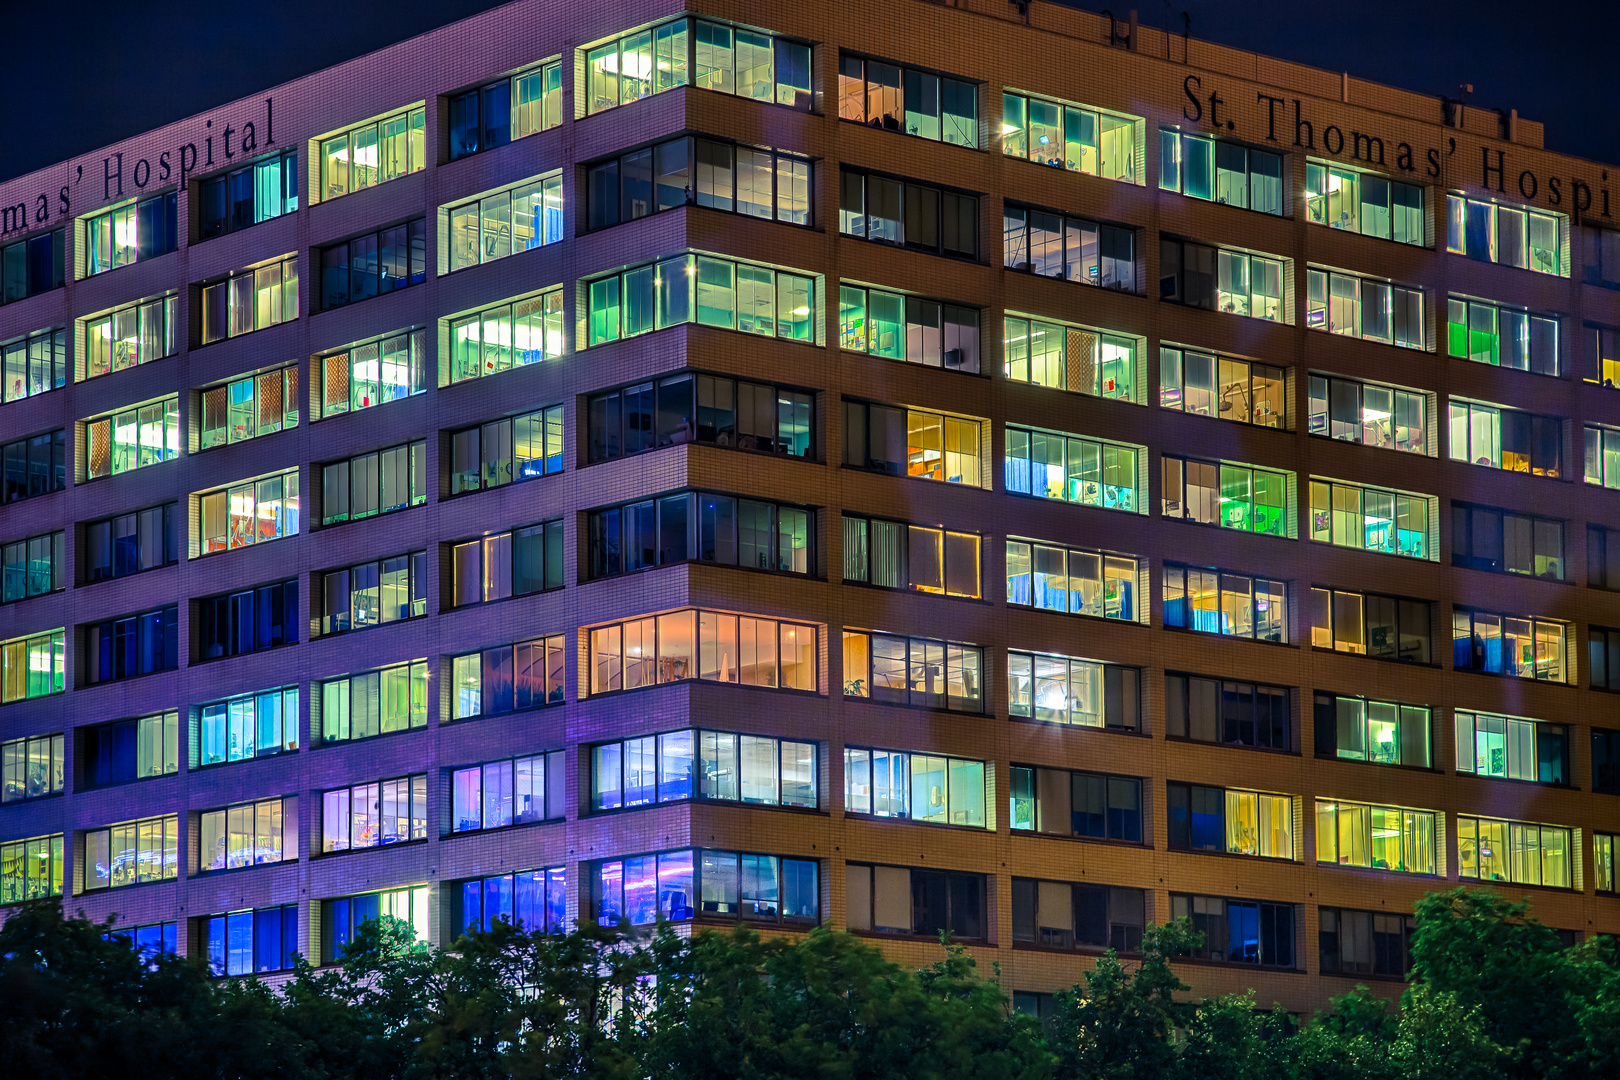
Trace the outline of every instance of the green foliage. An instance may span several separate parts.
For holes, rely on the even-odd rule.
[[[1054,1013],[1043,1023],[1013,1013],[997,977],[986,977],[967,950],[942,938],[940,958],[916,971],[900,966],[864,939],[827,929],[765,938],[748,927],[684,937],[666,926],[651,934],[585,924],[565,935],[531,934],[503,923],[434,951],[414,940],[410,925],[386,917],[361,926],[339,963],[318,971],[303,962],[274,989],[254,978],[216,979],[195,959],[144,961],[100,924],[64,917],[51,901],[19,907],[0,928],[0,1076],[107,1077],[314,1080],[546,1080],[585,1076],[605,1080],[867,1080],[1468,1080],[1620,1076],[1620,974],[1612,950],[1591,943],[1569,951],[1519,903],[1489,892],[1458,890],[1428,897],[1418,905],[1413,978],[1399,1006],[1359,986],[1292,1034],[1281,1015],[1259,1010],[1252,992],[1194,1001],[1172,964],[1200,941],[1185,920],[1146,930],[1141,958],[1100,957],[1081,984],[1057,995]]]

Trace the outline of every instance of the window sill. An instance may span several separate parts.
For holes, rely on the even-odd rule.
[[[238,874],[248,871],[292,864],[297,862],[297,858],[284,858],[275,862],[265,863],[258,863],[246,866],[211,869],[199,869],[188,874],[188,881],[197,878],[214,878]]]
[[[67,693],[65,689],[52,691],[48,693],[18,698],[0,703],[0,705],[10,705],[19,704],[30,701],[37,701]],[[82,688],[87,689],[91,686],[99,686],[104,685],[108,683],[88,684]],[[127,681],[125,680],[112,680],[116,681]]]
[[[971,711],[967,710],[951,709],[944,705],[913,704],[909,702],[881,700],[868,695],[864,696],[846,694],[842,694],[842,701],[847,704],[863,704],[923,712],[940,713],[947,713],[951,715],[988,717],[992,715],[982,707]]]
[[[1476,773],[1459,771],[1455,774],[1460,778],[1464,778],[1537,788],[1554,790],[1578,792],[1583,789],[1575,785],[1507,777],[1483,776]]]
[[[557,471],[519,477],[515,477],[505,483],[479,487],[475,489],[470,488],[446,493],[437,501],[446,502],[461,499],[492,491],[496,491],[510,488],[525,483],[562,475],[564,470],[560,467]],[[383,516],[380,514],[372,516]]]
[[[1435,661],[1423,662],[1411,660],[1404,660],[1397,657],[1373,656],[1363,652],[1357,652],[1313,645],[1310,650],[1315,654],[1334,655],[1339,655],[1374,661],[1387,664],[1397,664],[1410,667],[1432,670],[1441,670],[1441,664]]]
[[[1133,841],[1065,834],[1048,833],[1014,827],[1009,830],[1012,836],[1075,842],[1119,848],[1141,850],[1153,850],[1152,841]]]
[[[102,584],[106,582],[124,580],[144,574],[176,566],[180,563],[175,561],[135,571],[131,573],[120,575],[110,575],[92,580],[75,581],[74,588],[87,588]]]
[[[1401,870],[1393,867],[1361,866],[1348,863],[1317,860],[1315,865],[1320,868],[1340,869],[1363,872],[1399,875],[1401,879],[1444,881],[1448,879],[1446,875],[1437,873]]]
[[[983,597],[962,596],[939,591],[925,590],[912,587],[890,587],[855,580],[841,579],[840,584],[848,587],[884,593],[896,593],[906,595],[912,595],[988,607],[994,607],[993,601]],[[991,539],[985,536],[984,540]]]
[[[1097,726],[1042,719],[1035,717],[1009,713],[1008,720],[1012,723],[1020,723],[1062,730],[1075,730],[1138,738],[1151,738],[1151,733],[1138,728],[1128,728],[1116,725],[1107,725]]]
[[[989,266],[988,262],[977,255],[944,250],[943,248],[930,248],[888,239],[866,237],[840,230],[839,235],[856,241],[898,250],[913,252],[948,259],[957,262],[980,266]],[[936,188],[935,190],[949,190]]]
[[[1249,751],[1278,756],[1302,757],[1301,750],[1262,746],[1214,740],[1202,740],[1186,736],[1175,736],[1166,734],[1165,741],[1171,743],[1198,746],[1204,746]]]
[[[166,779],[178,775],[179,770],[166,773],[159,776],[139,777],[128,780],[111,782],[102,784],[76,783],[74,787],[74,792],[98,792],[130,787],[137,784]]]
[[[1453,569],[1463,569],[1491,575],[1509,580],[1545,582],[1555,584],[1573,586],[1574,582],[1564,578],[1541,575],[1524,574],[1508,570],[1471,565],[1465,562],[1460,562],[1455,554],[1450,564]]]
[[[48,800],[64,797],[67,793],[65,787],[63,790],[10,799],[0,803],[0,807],[9,807],[29,803],[38,803]]]
[[[256,540],[254,542],[212,551],[200,551],[196,554],[188,555],[188,561],[219,556],[255,548],[261,545],[296,538],[301,533],[290,533],[282,536],[272,537]],[[207,492],[206,494],[214,494],[214,492]]]
[[[1135,297],[1144,297],[1146,293],[1134,287],[1128,289],[1117,284],[1093,284],[1089,282],[1076,280],[1064,276],[1041,274],[1035,272],[1032,265],[1027,266],[1023,263],[1009,264],[1004,262],[1001,268],[1010,273],[1033,278],[1041,278],[1085,287],[1116,294]]]
[[[240,333],[207,341],[198,340],[195,344],[189,346],[190,351],[194,352],[214,346],[248,338],[254,335],[298,321],[298,315],[291,318],[285,318],[277,322]],[[207,283],[212,285],[225,284],[224,280]]]
[[[311,521],[311,532],[318,532],[364,521],[368,521],[389,516],[407,511],[427,504],[426,495],[419,501],[414,501],[405,506],[358,517],[347,516],[342,520],[317,523]]]
[[[1220,198],[1201,198],[1176,189],[1159,186],[1155,190],[1168,194],[1176,195],[1183,199],[1212,206],[1221,206],[1282,221],[1291,221],[1295,220],[1292,216],[1260,210],[1246,206],[1239,206],[1228,202]]]
[[[1011,946],[1016,951],[1039,953],[1057,955],[1076,955],[1100,957],[1108,951],[1109,945],[1078,944],[1068,947],[1042,945],[1036,942],[1016,941]],[[1121,952],[1116,954],[1125,959],[1140,958],[1143,954],[1139,952]]]
[[[1294,649],[1298,649],[1302,647],[1285,641],[1249,637],[1197,630],[1181,626],[1164,624],[1162,629],[1180,634],[1184,634],[1205,637],[1226,639],[1235,641],[1255,643],[1273,647],[1280,647]]]
[[[992,374],[983,370],[970,371],[960,368],[909,360],[902,357],[881,356],[862,350],[840,349],[841,353],[851,356],[864,356],[871,359],[896,364],[901,364],[914,369],[968,377],[976,379],[991,380]]]
[[[255,761],[284,757],[297,752],[299,748],[295,745],[280,750],[275,753],[268,753],[256,754],[252,757],[239,759],[235,761],[220,761],[203,764],[188,768],[188,772],[193,772],[218,769],[234,765],[240,765]]]
[[[912,932],[893,932],[846,927],[847,932],[853,936],[881,941],[886,940],[895,940],[928,943],[938,946],[940,938],[938,933],[928,934],[920,934]],[[966,938],[950,934],[950,943],[971,946],[992,947],[989,937]]]
[[[1127,514],[1146,517],[1151,515],[1146,509],[1132,507],[1075,501],[1004,488],[1002,493],[1015,498],[1023,498],[1073,506],[1083,509]]]
[[[1243,853],[1179,847],[1174,845],[1167,845],[1167,850],[1172,853],[1188,854],[1197,856],[1214,857],[1258,863],[1301,865],[1303,860],[1295,858],[1275,856],[1251,855]]]
[[[0,602],[0,606],[4,606],[8,607],[12,605],[24,603],[29,600],[38,599],[44,597],[58,594],[66,591],[66,586],[61,586],[52,589],[45,593],[35,594],[31,596],[21,597],[13,600]]]
[[[520,717],[538,713],[564,704],[564,698],[560,696],[554,700],[548,700],[538,705],[534,705],[524,709],[514,709],[506,712],[488,713],[457,717],[453,716],[441,719],[441,726],[464,724],[515,716]]]
[[[328,411],[323,403],[320,408],[320,415],[311,415],[310,422],[314,423],[331,420],[359,413],[367,413],[376,407],[421,396],[428,392],[425,387],[421,389],[410,391],[403,395],[385,400],[379,400],[368,405],[358,406],[349,406],[342,409]],[[414,325],[394,334],[384,335],[384,337],[396,337],[422,327]],[[341,355],[345,350],[340,350],[335,354],[331,353],[315,358],[324,361],[334,355]],[[373,337],[373,341],[380,340]]]
[[[976,483],[956,482],[945,480],[937,480],[929,477],[880,468],[841,463],[840,469],[863,472],[868,474],[922,482],[980,490],[992,490],[989,486]],[[1014,491],[1008,494],[1019,494]]]
[[[1370,444],[1357,440],[1337,438],[1321,431],[1308,431],[1309,436],[1314,439],[1377,450],[1414,455],[1420,457],[1439,461],[1439,454],[1430,452],[1426,449],[1420,450],[1391,445],[1387,446]],[[1351,550],[1365,550],[1352,547]]]
[[[1533,683],[1539,685],[1558,686],[1576,690],[1580,688],[1563,680],[1539,679],[1531,677],[1479,670],[1466,667],[1460,667],[1453,665],[1452,671],[1461,674],[1466,674],[1479,676],[1494,680],[1503,680]],[[1574,638],[1574,628],[1572,624],[1569,628],[1568,640]]]
[[[105,679],[95,682],[87,682],[81,687],[75,689],[89,689],[124,684],[137,680],[150,678],[155,676],[173,673],[181,669],[178,664],[175,667],[116,678]]]
[[[389,626],[406,624],[427,618],[431,614],[425,611],[421,614],[415,614],[402,619],[395,619],[357,627],[328,632],[322,632],[311,635],[310,641],[343,638]],[[256,650],[258,653],[271,650]]]
[[[659,209],[643,215],[584,229],[578,235],[582,237],[601,234],[623,226],[658,217],[663,214],[686,209],[709,211],[724,215],[729,219],[760,222],[771,225],[783,225],[797,230],[825,234],[824,230],[813,219],[802,223],[784,220],[775,216],[763,217],[738,210],[704,205],[696,202],[695,195],[691,200]],[[796,157],[794,153],[783,153],[784,157]],[[701,136],[711,142],[716,140],[707,135]],[[811,158],[802,158],[806,163],[813,163]],[[456,273],[471,266],[446,273]],[[591,164],[603,164],[602,159]],[[809,212],[813,214],[813,205]]]
[[[563,817],[553,817],[531,822],[523,822],[506,825],[475,829],[455,830],[440,835],[439,839],[444,842],[465,836],[488,835],[552,824],[560,824],[567,820]]]
[[[1570,886],[1562,886],[1515,882],[1502,878],[1488,878],[1465,876],[1459,870],[1458,880],[1460,885],[1466,886],[1471,883],[1484,886],[1511,887],[1516,889],[1531,888],[1578,896],[1583,895],[1583,890]]]
[[[1445,770],[1441,767],[1410,765],[1395,762],[1382,762],[1373,760],[1341,757],[1335,752],[1331,754],[1315,753],[1315,760],[1340,762],[1357,766],[1370,766],[1378,768],[1389,768],[1433,775],[1445,775]]]
[[[1025,604],[1007,600],[1006,605],[1010,608],[1026,611],[1057,614],[1084,620],[1100,626],[1106,625],[1115,626],[1134,626],[1148,628],[1149,624],[1135,618],[1122,618],[1093,615],[1083,612],[1074,612],[1038,607],[1032,604]]]
[[[731,452],[741,452],[755,456],[802,461],[818,465],[826,465],[826,461],[816,456],[791,454],[784,451],[764,450],[749,446],[731,445],[727,443],[698,440],[686,440],[679,442],[672,442],[632,453],[622,453],[615,456],[592,459],[575,468],[583,468],[636,458],[675,446],[690,447],[711,447]]]
[[[1174,406],[1159,405],[1159,408],[1168,412],[1204,420],[1211,420],[1263,431],[1275,431],[1281,435],[1288,436],[1296,434],[1295,429],[1285,426],[1261,424],[1220,415],[1200,412],[1194,412]]]
[[[236,659],[279,651],[293,647],[301,643],[297,641],[290,641],[276,645],[252,650],[248,652],[223,655],[205,658],[200,657],[190,662],[186,667],[193,668],[217,664]]]
[[[804,690],[790,687],[772,686],[760,686],[691,677],[686,679],[665,681],[649,685],[626,689],[594,691],[587,695],[580,695],[579,700],[583,702],[603,698],[615,698],[625,695],[674,686],[710,685],[744,690],[763,691],[775,694],[784,694],[809,698],[818,698],[823,696],[819,690]]]
[[[1333,972],[1319,970],[1318,974],[1324,977],[1333,977],[1354,980],[1358,982],[1371,981],[1401,985],[1409,981],[1408,977],[1368,973]]]
[[[409,288],[421,286],[426,283],[427,276],[425,272],[420,280],[408,280],[406,284],[373,295],[350,300],[342,304],[331,306],[321,305],[312,314],[316,315],[349,309],[370,300],[374,300],[408,291]],[[370,234],[362,234],[362,238]]]
[[[1285,967],[1229,960],[1217,960],[1199,957],[1177,956],[1171,958],[1171,964],[1184,964],[1203,967],[1233,968],[1256,971],[1263,971],[1277,974],[1302,976],[1307,974],[1305,969],[1298,967]]]
[[[816,816],[824,818],[829,817],[829,811],[816,807],[808,807],[724,799],[710,797],[692,796],[668,800],[606,809],[591,809],[583,815],[588,818],[609,818],[629,813],[668,807],[732,807],[750,810],[759,810]]]
[[[791,571],[756,567],[690,558],[618,573],[589,577],[581,584],[602,581],[624,580],[673,566],[696,567],[712,567],[771,577],[826,582],[826,578],[806,572]],[[548,592],[557,591],[561,586],[543,591]],[[857,582],[845,582],[851,585],[865,585]]]
[[[1229,527],[1219,522],[1204,522],[1191,518],[1170,516],[1161,510],[1159,516],[1163,521],[1186,524],[1195,527],[1240,535],[1246,535],[1293,542],[1297,540],[1297,536],[1280,535],[1272,533],[1260,532],[1250,529],[1242,529]]]
[[[397,849],[425,845],[429,842],[427,837],[421,837],[389,843],[356,848],[354,847],[331,851],[311,851],[308,857],[312,860],[322,860],[376,852],[382,850]]]
[[[409,734],[413,732],[422,732],[427,730],[426,719],[421,726],[412,726],[396,731],[380,732],[373,735],[327,740],[322,736],[313,749],[317,750],[372,741],[378,739]]]
[[[889,823],[920,826],[935,829],[991,835],[996,831],[988,827],[944,822],[930,822],[911,817],[882,816],[870,813],[845,810],[844,817],[848,820],[870,821],[876,823]]]
[[[942,138],[934,139],[905,130],[899,127],[890,127],[882,123],[881,119],[859,120],[841,115],[837,118],[842,123],[892,134],[902,135],[908,138],[938,146],[949,146],[978,153],[988,153],[988,149],[983,149],[976,145],[971,147],[958,143],[946,141]],[[800,112],[805,110],[792,109],[792,111]],[[822,115],[817,112],[810,115]]]
[[[72,891],[71,895],[75,897],[93,897],[106,894],[122,894],[128,890],[167,884],[175,884],[179,879],[177,875],[156,881],[134,882],[121,885],[107,885],[89,889],[81,889]],[[70,894],[65,890],[61,895],[65,898]]]

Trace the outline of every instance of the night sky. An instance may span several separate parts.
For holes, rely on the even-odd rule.
[[[291,0],[239,5],[226,0],[84,0],[59,8],[45,0],[10,0],[12,40],[0,65],[0,182],[69,158],[493,7],[491,0]],[[1460,83],[1473,83],[1472,105],[1517,109],[1522,117],[1544,122],[1549,149],[1620,164],[1620,95],[1613,55],[1615,8],[1589,0],[1538,5],[1506,0],[1214,0],[1139,1],[1141,23],[1181,30],[1183,9],[1192,15],[1192,36],[1431,94],[1456,95]],[[1113,10],[1123,18],[1132,0],[1117,0]],[[53,24],[61,30],[28,30],[34,22]],[[1104,4],[1088,1],[1077,6],[1099,10]]]

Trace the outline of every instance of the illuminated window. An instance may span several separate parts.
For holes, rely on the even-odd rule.
[[[570,928],[567,917],[566,867],[559,866],[464,881],[459,884],[460,914],[458,924],[469,930],[494,930],[497,922],[502,920],[533,933],[567,933]]]
[[[1430,602],[1375,594],[1313,587],[1310,596],[1312,647],[1376,658],[1422,664],[1433,663]]]
[[[0,384],[0,402],[14,402],[64,387],[66,383],[66,330],[59,328],[54,330],[43,330],[0,345],[0,370],[3,374]],[[97,343],[92,337],[87,343],[93,351]]]
[[[321,800],[322,853],[378,847],[416,840],[425,840],[427,836],[427,774],[414,775],[357,784],[322,792]]]
[[[1277,642],[1288,642],[1287,587],[1285,582],[1208,568],[1194,567],[1167,562],[1164,566],[1163,591],[1164,625],[1199,632]]]
[[[1010,380],[1077,392],[1115,400],[1132,401],[1139,399],[1137,359],[1139,340],[1117,334],[1009,315],[1004,318],[1004,376]]]
[[[114,475],[179,458],[181,437],[177,395],[124,409],[110,415],[85,421],[86,478],[93,479]]]
[[[815,343],[818,338],[814,314],[818,303],[817,278],[754,264],[736,262],[705,255],[683,254],[583,283],[582,288],[588,295],[588,343],[593,346],[679,325],[693,323],[759,335]]]
[[[1135,778],[1013,764],[1011,771],[1011,829],[1064,836],[1113,840],[1131,843],[1143,843],[1143,780]]]
[[[978,599],[981,594],[980,536],[973,534],[847,514],[843,516],[844,562],[843,579],[890,588]]]
[[[591,396],[588,403],[588,461],[593,462],[642,453],[688,441],[728,448],[809,458],[813,444],[815,406],[813,393],[756,382],[698,374],[681,374]]]
[[[564,352],[562,289],[556,288],[528,298],[448,320],[450,351],[448,366],[449,383],[456,383],[559,357]]]
[[[845,813],[980,828],[986,827],[984,762],[893,750],[844,747]]]
[[[459,833],[563,819],[565,812],[565,752],[553,752],[491,762],[454,769],[450,775],[452,808],[451,812],[452,832]]]
[[[199,446],[204,450],[278,432],[298,425],[299,370],[295,364],[206,389],[199,392],[203,420]]]
[[[233,805],[222,809],[205,811],[200,814],[198,873],[298,860],[298,796],[281,797]]]
[[[84,218],[85,258],[85,276],[90,276],[174,251],[177,246],[176,210],[178,193],[171,191],[150,198],[128,201],[118,206]]]
[[[1168,802],[1169,845],[1171,849],[1210,851],[1289,860],[1295,859],[1293,800],[1291,796],[1169,782],[1167,786]]]
[[[895,131],[969,148],[978,148],[978,86],[973,83],[930,72],[841,53],[839,64],[839,117],[884,130]]]
[[[1006,546],[1007,603],[1046,610],[1128,621],[1144,620],[1147,613],[1136,604],[1139,564],[1136,557],[1092,550],[1082,550],[1008,538]]]
[[[201,345],[250,333],[296,319],[300,313],[298,259],[295,255],[228,275],[225,279],[201,285]]]
[[[811,860],[707,849],[690,849],[614,860],[591,867],[589,906],[600,926],[614,927],[623,920],[636,927],[660,922],[696,919],[815,925],[820,920],[819,862]]]
[[[339,134],[318,140],[320,167],[320,199],[328,200],[423,170],[426,164],[425,129],[425,108],[415,107],[350,129]]]
[[[1529,209],[1525,207],[1467,198],[1449,193],[1447,199],[1447,250],[1475,260],[1528,269],[1542,273],[1568,277],[1567,220],[1563,215]]]
[[[1526,718],[1459,710],[1454,713],[1456,733],[1456,767],[1459,774],[1469,773],[1479,776],[1511,779],[1563,786],[1569,783],[1570,727]]]
[[[1572,842],[1572,830],[1558,826],[1464,816],[1457,819],[1460,878],[1559,888],[1575,887],[1576,869],[1571,867],[1571,859],[1578,859],[1580,853]]]
[[[1144,138],[1145,124],[1140,118],[1107,112],[1099,109],[1004,91],[1001,136],[1003,154],[1049,166],[1132,183],[1141,183],[1138,164],[1143,158],[1138,144]]]
[[[197,187],[199,240],[230,233],[295,211],[298,207],[299,172],[296,151],[289,149],[259,159],[251,164],[202,180]]]
[[[1045,722],[1097,728],[1141,730],[1140,669],[1071,657],[1009,650],[1007,654],[1009,715]]]
[[[312,360],[312,372],[319,369],[321,381],[321,417],[328,417],[414,396],[427,390],[425,330],[418,329],[399,332]]]
[[[979,646],[930,638],[911,637],[858,630],[843,630],[844,697],[967,713],[983,713],[985,706],[985,669],[983,649]]]
[[[10,803],[59,793],[65,790],[65,733],[22,738],[0,743],[0,803]]]
[[[1555,416],[1536,415],[1518,410],[1453,398],[1449,403],[1449,451],[1451,460],[1554,478],[1562,477],[1563,420]]]
[[[709,730],[686,729],[591,747],[592,810],[603,811],[695,799],[813,809],[817,807],[817,744]]]
[[[1004,208],[1004,264],[1006,268],[1126,292],[1136,292],[1135,231],[1127,227],[1104,224],[1055,212],[1007,204]]]
[[[1271,256],[1162,237],[1161,242],[1160,276],[1160,299],[1166,302],[1242,315],[1279,323],[1290,321],[1284,302],[1285,261]]]
[[[563,187],[560,173],[555,173],[518,186],[448,208],[441,212],[449,230],[448,271],[452,272],[560,241],[563,236]]]
[[[86,892],[176,879],[178,870],[178,820],[176,814],[116,824],[106,828],[87,830],[83,837],[84,864],[82,890]]]
[[[1279,216],[1283,214],[1283,156],[1190,132],[1160,128],[1160,188],[1196,198]]]
[[[525,69],[482,86],[448,95],[449,154],[452,160],[504,145],[513,140],[555,127],[562,122],[562,67],[559,61],[554,61]]]
[[[426,441],[418,440],[321,466],[321,526],[327,526],[399,511],[425,504],[428,481],[425,462]]]
[[[1287,371],[1283,368],[1166,345],[1160,348],[1160,407],[1270,428],[1284,429],[1288,428]]]
[[[1310,160],[1307,164],[1306,200],[1307,220],[1312,223],[1417,246],[1425,245],[1424,188],[1330,162]]]
[[[299,531],[299,483],[297,469],[232,485],[227,488],[197,495],[201,527],[197,554],[204,555],[297,535]]]
[[[1135,512],[1139,510],[1138,460],[1146,453],[1144,448],[1066,434],[1007,426],[1005,430],[1005,488],[1009,492],[1089,506]]]
[[[347,947],[362,924],[385,915],[404,922],[412,929],[416,941],[426,943],[429,939],[429,886],[423,885],[321,901],[322,962],[328,964],[340,962]]]
[[[233,912],[197,920],[199,944],[207,960],[209,974],[215,976],[243,976],[294,970],[298,958],[297,935],[297,904]]]
[[[319,722],[321,744],[360,739],[425,727],[428,703],[428,664],[424,661],[417,661],[319,682],[312,690],[312,707],[318,703],[320,715],[311,717],[312,731]]]
[[[982,422],[976,419],[845,400],[844,405],[845,465],[899,475],[981,487],[981,439]]]
[[[1562,374],[1559,344],[1559,323],[1556,316],[1534,314],[1522,309],[1453,295],[1448,298],[1448,351],[1453,357],[1510,369],[1555,376]],[[1613,353],[1604,349],[1603,330],[1594,330],[1598,337],[1598,350],[1586,381],[1598,382],[1598,376],[1607,377],[1607,362],[1602,358]]]
[[[122,307],[106,315],[85,319],[83,378],[87,379],[133,367],[172,355],[177,351],[177,297],[171,294]]]
[[[1336,757],[1340,759],[1428,768],[1431,763],[1431,715],[1429,707],[1318,692],[1314,699],[1315,752],[1318,757]]]
[[[1423,291],[1419,288],[1398,285],[1382,279],[1367,278],[1313,267],[1307,271],[1307,326],[1313,329],[1416,349],[1425,348]]]
[[[813,218],[810,196],[813,165],[809,160],[772,149],[743,146],[704,138],[682,137],[639,149],[587,166],[587,228],[597,230],[664,211],[691,205],[808,226]]]
[[[1314,478],[1310,480],[1311,505],[1311,537],[1313,541],[1414,558],[1434,560],[1437,556],[1430,539],[1431,522],[1437,500],[1427,495],[1386,490]]]
[[[276,755],[297,750],[299,743],[299,690],[295,685],[238,696],[205,704],[198,708],[199,765],[203,767]]]
[[[597,694],[696,679],[748,686],[817,691],[816,627],[744,615],[687,609],[589,629],[591,693]]]
[[[1427,394],[1373,383],[1312,373],[1309,378],[1309,429],[1311,434],[1371,446],[1424,454],[1428,453],[1427,426]]]
[[[565,687],[565,639],[561,634],[492,648],[451,658],[452,698],[452,718],[457,720],[500,715],[563,702]]]
[[[1568,681],[1565,653],[1566,642],[1573,638],[1573,627],[1564,623],[1524,616],[1509,615],[1455,606],[1453,618],[1453,665],[1456,669],[1560,683]]]

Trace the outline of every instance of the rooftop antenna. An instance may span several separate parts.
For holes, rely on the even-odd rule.
[[[1463,83],[1458,86],[1459,97],[1455,98],[1441,95],[1444,115],[1444,121],[1447,126],[1462,127],[1462,109],[1474,89],[1473,84]]]

